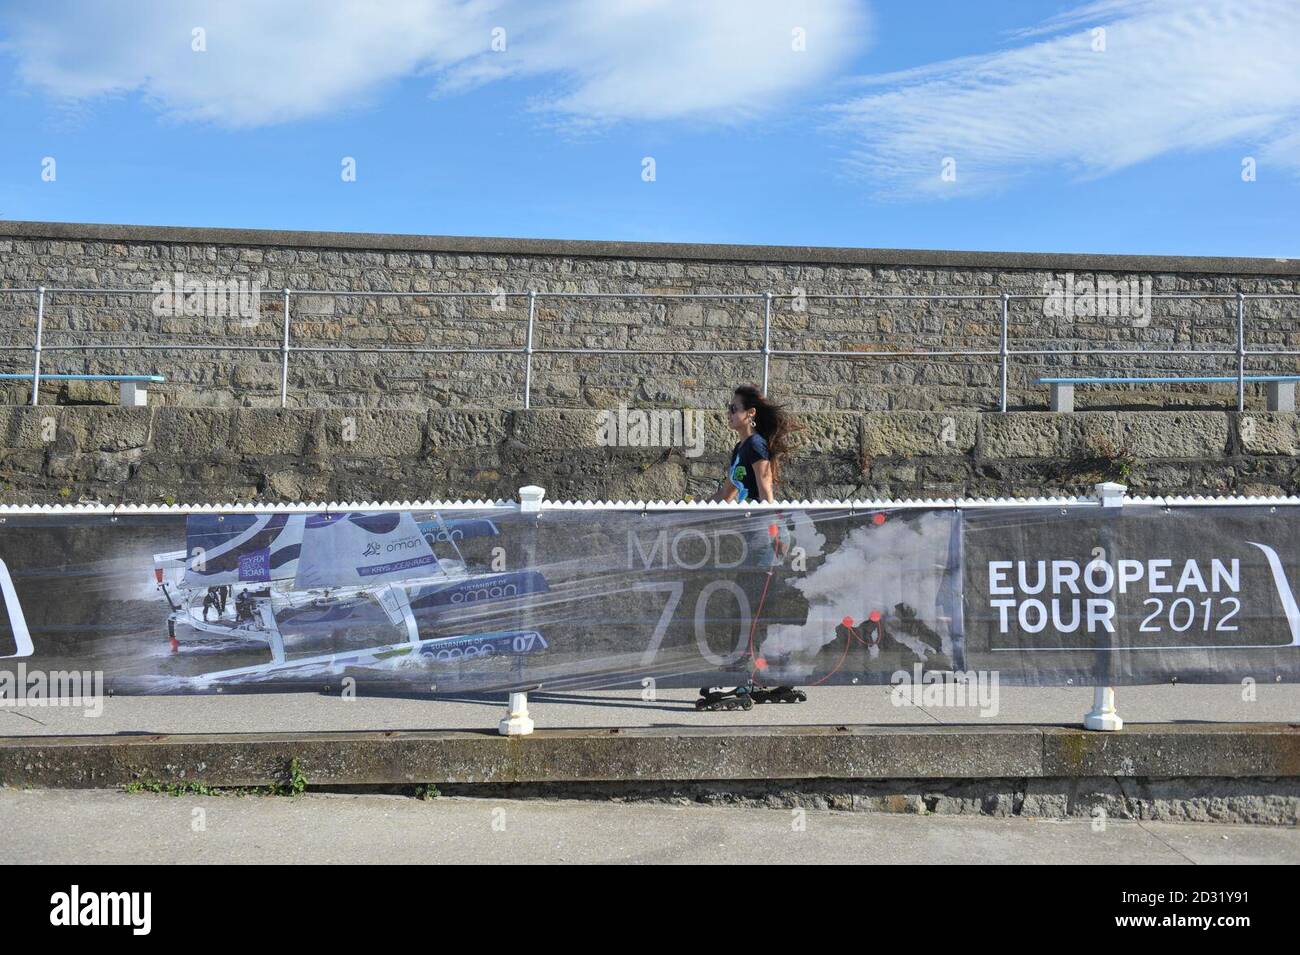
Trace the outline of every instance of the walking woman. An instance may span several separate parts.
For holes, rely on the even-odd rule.
[[[756,386],[745,385],[736,388],[727,409],[729,427],[742,439],[733,448],[725,479],[710,500],[774,503],[782,462],[789,449],[789,437],[799,426],[781,407],[767,399]],[[783,547],[777,515],[767,511],[746,516],[742,534],[746,545],[745,566],[765,572],[781,560],[777,550]],[[805,694],[790,687],[760,688],[752,675],[747,684],[728,691],[702,688],[697,710],[749,709],[754,702],[803,701]],[[748,588],[753,629],[757,628],[761,609],[770,585],[770,574],[749,576],[752,586]],[[751,658],[755,652],[756,635],[751,632],[749,642],[750,666],[760,665]]]
[[[717,501],[738,501],[775,502],[774,491],[778,481],[782,459],[788,451],[788,437],[796,427],[790,416],[752,385],[737,387],[727,409],[729,427],[742,438],[733,450],[726,479],[711,499]]]

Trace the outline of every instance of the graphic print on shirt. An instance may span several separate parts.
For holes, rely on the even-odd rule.
[[[747,474],[747,470],[745,466],[739,463],[740,459],[739,453],[733,459],[732,465],[729,474],[730,483],[737,489],[738,493],[737,500],[742,502],[748,499],[748,490],[745,484],[745,478]]]

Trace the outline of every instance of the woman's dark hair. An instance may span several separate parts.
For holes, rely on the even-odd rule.
[[[743,385],[735,388],[734,395],[740,399],[745,409],[755,409],[755,430],[766,440],[770,456],[774,486],[778,483],[782,457],[790,451],[789,439],[792,434],[802,429],[802,425],[780,406],[769,400],[755,385]]]

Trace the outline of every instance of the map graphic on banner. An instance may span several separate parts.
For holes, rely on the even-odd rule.
[[[194,514],[65,512],[10,515],[0,527],[0,680],[26,671],[97,671],[110,692],[160,694],[262,689],[337,689],[345,677],[372,691],[414,693],[634,685],[649,677],[662,686],[884,684],[902,672],[995,671],[1004,683],[1067,685],[1296,679],[1300,672],[1300,610],[1291,585],[1300,582],[1291,507],[954,507],[629,510],[556,508],[530,514],[502,505],[481,508]]]

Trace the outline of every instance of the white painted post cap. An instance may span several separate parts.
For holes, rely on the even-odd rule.
[[[545,489],[535,485],[520,487],[518,493],[522,512],[538,512],[545,494]]]

